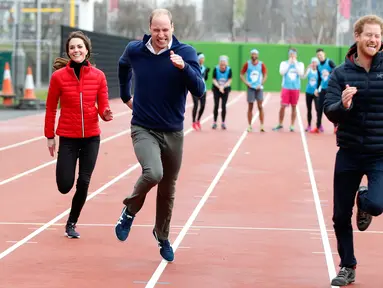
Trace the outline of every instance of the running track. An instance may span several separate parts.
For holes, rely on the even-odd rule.
[[[266,133],[258,133],[258,119],[255,120],[255,132],[246,134],[246,98],[243,93],[233,92],[229,99],[227,119],[228,131],[211,131],[212,98],[209,92],[202,132],[191,131],[191,99],[186,113],[184,159],[177,187],[176,202],[172,220],[171,239],[176,253],[175,262],[170,264],[161,260],[156,244],[151,234],[155,210],[155,189],[150,192],[144,207],[136,218],[131,234],[127,242],[118,242],[114,235],[114,225],[121,211],[123,198],[130,193],[140,171],[133,153],[129,130],[131,114],[117,99],[111,102],[116,119],[109,123],[102,123],[103,139],[96,168],[91,183],[88,201],[85,205],[78,228],[82,238],[78,240],[69,240],[62,235],[73,193],[61,196],[55,185],[55,160],[50,158],[42,132],[43,114],[0,122],[0,288],[65,287],[72,284],[78,287],[216,287],[279,287],[317,288],[329,287],[330,280],[337,272],[338,259],[331,219],[332,213],[332,176],[336,146],[331,124],[325,119],[326,134],[314,135],[301,132],[306,119],[304,101],[301,96],[296,132],[271,132],[278,116],[279,94],[268,94],[265,101]],[[383,222],[377,217],[367,232],[355,232],[356,255],[359,261],[357,280],[353,287],[378,287],[383,280],[379,265],[383,258],[380,250],[383,234]],[[285,128],[289,126],[290,110],[286,113]]]

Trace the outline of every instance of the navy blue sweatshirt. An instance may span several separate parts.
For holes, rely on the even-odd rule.
[[[171,49],[160,54],[156,55],[149,51],[145,44],[150,39],[150,35],[144,35],[143,40],[139,41],[131,41],[127,46],[123,54],[119,59],[118,72],[120,87],[120,98],[125,104],[132,98],[131,93],[132,75],[134,72],[134,86],[133,115],[131,124],[141,126],[151,130],[167,132],[177,131],[181,131],[183,128],[186,99],[189,90],[192,95],[200,97],[204,94],[205,87],[195,49],[189,45],[179,42],[174,35]],[[186,65],[182,70],[174,66],[170,59],[170,50],[182,57]]]

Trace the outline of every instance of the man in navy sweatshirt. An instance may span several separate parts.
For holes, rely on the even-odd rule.
[[[160,248],[160,253],[163,258],[170,262],[174,260],[174,253],[169,241],[169,229],[175,195],[175,187],[182,161],[184,132],[183,131],[185,107],[188,90],[193,96],[202,97],[205,90],[205,86],[201,73],[196,51],[193,47],[179,42],[173,34],[174,29],[171,13],[165,9],[156,9],[151,14],[149,21],[150,35],[144,35],[143,40],[130,42],[119,60],[118,71],[120,86],[120,97],[132,110],[131,135],[135,153],[142,168],[142,174],[136,183],[132,194],[123,200],[124,207],[115,227],[116,236],[121,241],[125,241],[129,234],[133,220],[142,207],[148,192],[157,184],[156,221],[153,234]],[[133,71],[135,76],[134,95],[134,101],[131,95],[131,84]]]

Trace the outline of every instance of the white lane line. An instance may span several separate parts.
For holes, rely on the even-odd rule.
[[[336,275],[336,271],[333,258],[329,239],[324,218],[317,186],[314,173],[313,166],[310,155],[309,150],[302,119],[298,105],[297,107],[297,118],[299,126],[301,138],[302,143],[306,160],[308,172],[312,189],[317,216],[318,221],[320,229],[321,235],[328,271],[330,282]],[[331,286],[334,287],[339,287],[337,286]]]
[[[38,235],[63,218],[70,213],[70,207],[68,209],[57,216],[53,219],[43,225],[36,230],[25,237],[7,249],[0,253],[0,259],[2,259]],[[92,193],[87,197],[86,202],[93,198],[123,178],[131,173],[136,169],[140,167],[138,162],[132,166],[110,181],[105,184],[101,187]],[[241,93],[227,104],[227,106],[230,106],[239,101],[239,100],[244,93]],[[204,118],[201,122],[203,124],[210,120],[214,115],[210,115]],[[185,137],[186,136],[195,130],[192,128],[190,128],[184,132]]]
[[[21,173],[15,175],[11,177],[0,181],[0,186],[4,185],[11,182],[23,177],[40,170],[57,162],[57,159],[50,161],[40,165],[28,170]],[[114,139],[130,133],[130,128],[129,128],[111,136],[104,139],[102,139],[100,143],[103,144],[108,142]],[[185,108],[189,108],[193,106],[193,104],[188,104]]]
[[[39,137],[34,137],[27,140],[22,141],[12,144],[6,146],[0,147],[0,152],[3,151],[18,147],[34,142],[40,140],[45,139],[45,136],[37,136]],[[131,115],[131,111],[127,111],[123,112],[115,113],[114,118],[118,118],[119,117],[130,113]]]
[[[40,140],[45,139],[45,137],[43,136],[37,136],[39,137],[34,137],[27,140],[22,141],[12,144],[6,146],[0,147],[0,152],[3,151],[18,147],[24,145]],[[117,118],[132,113],[129,109],[128,111],[124,111],[114,114],[114,118]],[[186,105],[186,108],[192,107],[192,105],[194,104],[190,103]],[[210,95],[206,98],[208,99],[212,96]]]
[[[190,228],[197,217],[199,213],[222,176],[228,166],[248,134],[247,130],[242,133],[242,134],[234,147],[228,156],[215,177],[208,188],[200,201],[187,221],[174,242],[172,246],[174,251],[175,252]],[[167,265],[169,262],[163,259],[158,266],[145,287],[148,288],[153,288],[161,276]],[[268,93],[262,105],[266,105],[270,98],[270,94]],[[260,112],[257,112],[254,117],[252,123],[258,118]]]

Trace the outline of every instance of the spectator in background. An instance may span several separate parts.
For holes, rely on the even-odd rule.
[[[192,95],[193,101],[192,119],[193,123],[193,128],[196,130],[201,130],[201,127],[200,120],[204,111],[206,102],[206,82],[208,78],[208,74],[210,70],[210,68],[205,67],[204,63],[205,59],[205,55],[201,53],[197,53],[200,66],[201,72],[205,85],[205,89],[204,93],[202,97],[199,97]],[[198,104],[200,104],[200,107],[198,112],[198,116],[197,117]]]
[[[226,111],[227,113],[226,107],[230,91],[231,91],[232,73],[231,67],[228,64],[228,57],[224,55],[219,57],[219,64],[214,68],[213,73],[213,83],[212,88],[214,99],[214,108],[213,113],[214,121],[212,127],[214,129],[218,128],[217,127],[218,112],[220,100],[221,100],[221,117],[222,121],[221,126],[222,129],[227,129],[225,121],[226,119]]]
[[[301,79],[304,75],[304,63],[297,61],[297,50],[294,48],[290,48],[288,52],[288,60],[281,62],[280,66],[279,71],[282,76],[281,106],[279,113],[279,122],[277,126],[273,128],[273,131],[278,131],[283,128],[283,123],[285,112],[286,107],[291,106],[291,120],[290,131],[293,132],[296,118],[296,106],[298,103],[300,93],[301,85]]]
[[[336,66],[334,62],[330,58],[326,58],[326,54],[322,48],[316,50],[316,55],[319,60],[318,67],[317,72],[318,70],[318,79],[317,88],[314,93],[318,98],[317,115],[317,119],[316,128],[311,132],[316,133],[324,132],[323,126],[322,124],[323,106],[325,95],[327,91],[328,84],[329,78],[333,70]],[[334,122],[334,132],[336,132],[337,125]]]
[[[256,48],[250,51],[251,59],[246,62],[243,66],[241,70],[240,77],[242,81],[246,84],[247,88],[247,93],[248,111],[247,115],[248,121],[248,132],[252,132],[253,106],[254,103],[256,100],[259,113],[260,125],[260,131],[264,133],[264,120],[263,97],[263,86],[267,79],[267,69],[264,63],[259,60],[259,52]]]

